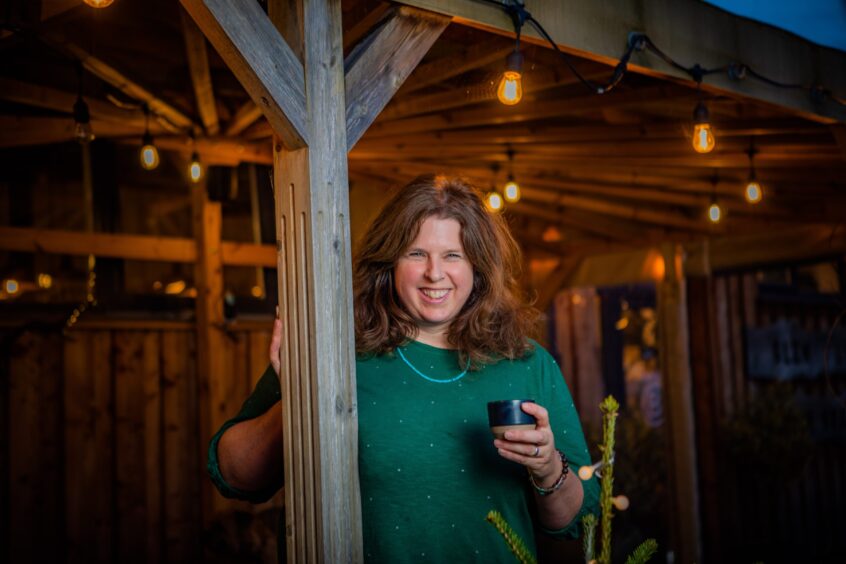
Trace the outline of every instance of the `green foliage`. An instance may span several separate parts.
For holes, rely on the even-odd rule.
[[[535,557],[525,545],[523,541],[511,527],[498,511],[492,510],[486,515],[486,520],[495,526],[498,531],[503,537],[509,548],[521,564],[537,564]]]
[[[619,404],[610,394],[600,405],[603,416],[603,443],[600,449],[602,453],[602,462],[600,496],[601,524],[601,548],[598,560],[600,564],[611,564],[611,523],[613,516],[612,500],[613,494],[613,462],[615,443],[616,418],[618,414]]]
[[[653,539],[650,538],[641,543],[626,560],[626,564],[646,564],[657,551],[658,547],[657,542]]]
[[[585,562],[591,562],[595,557],[594,553],[595,541],[595,535],[597,523],[597,517],[593,514],[587,514],[582,518],[583,536],[584,534],[583,543],[585,558]]]

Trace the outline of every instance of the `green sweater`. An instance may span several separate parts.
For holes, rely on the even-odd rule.
[[[515,562],[497,530],[484,519],[490,509],[498,510],[533,551],[535,546],[533,519],[534,499],[524,467],[498,457],[488,425],[486,402],[503,399],[532,399],[549,410],[556,447],[566,453],[574,470],[568,479],[576,479],[575,469],[590,462],[581,427],[569,391],[553,358],[537,344],[535,351],[523,360],[497,362],[451,382],[437,383],[423,378],[398,355],[374,357],[357,360],[357,382],[359,429],[359,459],[365,556],[368,562],[450,562],[454,561]],[[209,453],[209,473],[222,494],[258,502],[268,498],[275,490],[251,493],[234,490],[221,478],[215,452],[220,435],[235,422],[260,415],[280,399],[277,377],[268,369],[239,414],[212,438]],[[463,371],[455,352],[413,342],[401,348],[406,359],[419,371],[435,380],[451,380]],[[585,512],[597,510],[598,486],[594,479],[584,483],[584,502],[578,517],[566,529],[544,532],[561,537],[578,537],[578,520]]]

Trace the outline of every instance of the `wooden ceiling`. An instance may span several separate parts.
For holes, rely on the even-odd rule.
[[[717,148],[707,156],[694,153],[689,141],[693,108],[700,96],[693,83],[629,73],[615,91],[597,97],[580,84],[552,50],[536,45],[525,45],[525,96],[518,106],[507,107],[496,101],[495,90],[513,39],[452,23],[348,156],[351,185],[381,191],[423,172],[440,171],[466,175],[484,188],[502,184],[511,172],[522,186],[523,199],[505,211],[524,247],[545,256],[642,246],[665,240],[686,242],[716,235],[740,235],[776,232],[802,224],[833,224],[846,217],[846,129],[821,117],[815,121],[763,102],[704,91],[717,139]],[[160,148],[188,154],[195,145],[205,162],[232,165],[242,162],[270,163],[272,130],[255,105],[177,2],[119,0],[105,10],[94,10],[73,0],[43,0],[40,14],[22,9],[8,21],[0,45],[0,148],[61,142],[72,137],[71,111],[78,87],[76,60],[84,65],[83,91],[97,136],[136,145],[145,126],[141,103],[152,109],[151,127]],[[345,55],[391,10],[391,4],[375,0],[343,0]],[[755,145],[755,169],[764,191],[764,201],[754,206],[745,202],[742,191],[749,172],[748,150]],[[586,77],[605,81],[612,67],[574,56],[573,63]],[[726,213],[725,220],[716,226],[706,220],[706,209],[715,194]]]

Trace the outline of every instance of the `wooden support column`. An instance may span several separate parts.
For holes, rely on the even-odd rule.
[[[686,285],[682,264],[682,248],[667,242],[662,248],[665,270],[664,278],[657,284],[657,309],[659,332],[659,348],[664,391],[669,450],[670,472],[673,503],[669,513],[675,516],[671,523],[674,549],[679,562],[701,562],[701,541],[695,430],[692,394],[692,377],[690,363]]]
[[[358,562],[363,561],[357,459],[357,427],[347,165],[347,147],[340,5],[336,2],[304,1],[303,6],[302,44],[305,63],[305,88],[308,111],[306,123],[309,148],[289,151],[276,141],[274,171],[279,247],[279,300],[285,328],[282,357],[283,411],[285,419],[286,537],[289,562]]]
[[[197,259],[195,267],[197,347],[197,367],[199,386],[200,442],[198,454],[202,463],[201,467],[205,466],[208,445],[211,437],[234,412],[235,405],[231,404],[225,392],[224,379],[233,376],[225,373],[223,339],[223,270],[221,246],[221,205],[216,202],[209,202],[206,191],[205,182],[193,187],[192,204],[194,233],[197,247]],[[208,479],[202,482],[201,495],[204,521],[208,523],[227,503],[222,497],[214,494],[212,486]]]

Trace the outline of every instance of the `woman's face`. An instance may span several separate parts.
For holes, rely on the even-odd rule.
[[[441,219],[435,216],[431,216],[424,220],[415,239],[399,258],[394,268],[395,288],[400,300],[419,328],[418,340],[431,345],[443,347],[447,345],[446,336],[451,323],[459,313],[469,297],[473,286],[473,269],[465,254],[462,243],[460,223],[453,219]]]

